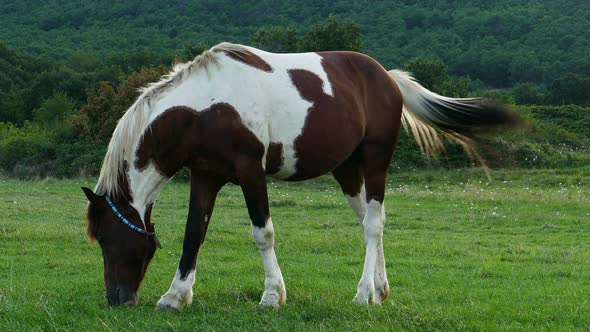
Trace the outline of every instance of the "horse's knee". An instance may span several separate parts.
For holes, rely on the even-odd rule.
[[[254,240],[257,246],[261,250],[263,250],[274,246],[274,229],[271,218],[268,218],[264,226],[260,227],[252,224],[252,232]]]
[[[367,209],[363,223],[363,228],[367,239],[371,238],[375,238],[380,239],[383,233],[384,223],[384,209],[383,204],[375,200],[371,200],[367,205]]]

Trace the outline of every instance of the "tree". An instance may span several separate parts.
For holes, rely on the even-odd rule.
[[[57,92],[51,97],[43,101],[39,108],[35,109],[33,112],[35,122],[47,128],[52,128],[56,129],[64,126],[69,117],[74,113],[75,102],[62,92]]]
[[[514,100],[517,104],[526,105],[540,105],[544,103],[546,99],[546,96],[539,86],[529,82],[527,83],[522,83],[516,84],[512,90],[514,96]]]
[[[257,46],[267,51],[281,53],[293,53],[298,51],[300,39],[297,32],[294,28],[276,27],[265,27],[258,29],[252,37],[252,39]]]
[[[362,44],[360,32],[360,26],[355,22],[351,20],[340,21],[330,14],[325,24],[316,25],[301,38],[298,49],[303,52],[318,51],[338,51],[347,50],[360,52],[362,49]]]
[[[422,58],[416,58],[408,62],[404,67],[404,69],[411,73],[424,87],[430,90],[436,91],[436,87],[440,87],[449,79],[446,64],[439,60],[430,60]]]
[[[201,54],[205,51],[209,49],[209,48],[205,43],[201,42],[200,42],[196,44],[189,43],[184,45],[184,48],[181,60],[186,61],[191,61],[197,56]]]
[[[550,88],[553,102],[557,104],[567,104],[590,105],[590,78],[574,73],[568,73],[553,82]]]
[[[362,45],[359,25],[352,20],[340,21],[330,14],[325,24],[317,24],[308,31],[303,33],[299,32],[293,28],[277,27],[266,27],[258,29],[252,37],[257,46],[268,51],[285,53],[300,52],[331,51],[339,50],[362,51]]]
[[[133,73],[127,78],[115,89],[107,82],[101,82],[97,90],[89,92],[88,103],[82,107],[81,111],[73,120],[75,129],[80,133],[89,138],[97,144],[106,145],[109,141],[113,131],[119,119],[133,103],[139,94],[138,89],[152,82],[158,81],[162,75],[169,71],[168,67],[161,65],[157,67],[152,66],[142,68],[140,71]]]

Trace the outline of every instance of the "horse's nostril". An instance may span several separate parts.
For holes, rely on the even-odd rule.
[[[116,289],[109,291],[110,290],[106,290],[106,295],[108,303],[108,304],[112,306],[121,304],[120,303],[120,300],[119,295],[120,291],[119,287],[114,288]]]
[[[133,296],[133,297],[122,304],[126,305],[130,305],[128,306],[136,305],[138,301],[137,296]]]
[[[116,304],[121,305],[134,305],[137,303],[138,297],[136,293],[130,290],[130,288],[125,286],[118,286],[116,292]]]
[[[121,285],[108,289],[105,291],[107,299],[108,305],[112,306],[123,305],[136,305],[138,301],[138,297],[137,293],[133,291],[127,286],[123,285]]]
[[[107,300],[109,305],[112,306],[119,304],[118,303],[118,298],[112,298],[109,296],[107,296]]]

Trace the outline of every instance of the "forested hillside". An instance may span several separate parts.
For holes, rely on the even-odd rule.
[[[530,119],[532,132],[512,134],[486,143],[495,148],[488,153],[493,165],[539,167],[582,164],[587,161],[585,150],[590,136],[586,124],[590,124],[590,23],[590,3],[586,1],[485,1],[481,0],[443,1],[243,1],[213,0],[191,1],[40,1],[0,2],[0,171],[19,176],[94,174],[116,121],[135,98],[137,87],[158,79],[173,62],[189,60],[206,48],[222,41],[230,41],[254,45],[274,51],[309,51],[329,49],[358,50],[373,56],[387,68],[403,68],[413,72],[427,88],[449,96],[485,95],[512,104]],[[465,166],[468,162],[453,146],[439,160],[423,161],[409,139],[403,139],[396,158],[399,167],[444,166]],[[530,104],[551,106],[517,107]]]
[[[456,1],[353,1],[349,0],[315,1],[250,1],[211,0],[195,1],[180,0],[174,1],[44,1],[24,0],[0,3],[0,40],[11,48],[35,55],[46,55],[62,59],[84,52],[100,56],[143,48],[156,52],[170,54],[182,49],[187,42],[213,44],[224,40],[246,43],[257,29],[264,26],[291,26],[295,28],[304,28],[323,21],[329,14],[354,20],[360,25],[365,51],[389,67],[400,67],[413,57],[439,58],[448,65],[451,74],[472,76],[493,87],[506,87],[518,82],[550,83],[568,73],[575,73],[590,78],[590,65],[586,59],[590,51],[590,38],[589,1],[561,1],[470,0]]]

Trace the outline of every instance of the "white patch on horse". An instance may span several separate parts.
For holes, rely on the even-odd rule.
[[[194,283],[195,275],[195,271],[191,270],[184,280],[181,277],[180,270],[177,270],[174,280],[173,280],[169,289],[160,299],[157,303],[156,308],[160,310],[177,309],[184,305],[188,305],[192,303],[193,296],[193,292],[192,288]]]
[[[362,183],[359,194],[358,192],[356,196],[351,196],[347,194],[344,194],[350,206],[355,213],[362,227],[362,222],[365,215],[366,209],[366,198],[365,187]]]
[[[274,250],[274,230],[271,218],[269,218],[266,223],[265,227],[261,228],[253,225],[252,230],[253,237],[256,244],[259,249],[262,256],[265,273],[265,290],[259,305],[277,307],[286,302],[286,289]]]
[[[383,248],[383,242],[382,240],[378,248],[378,253],[376,261],[376,265],[374,277],[375,297],[375,303],[380,304],[382,300],[387,298],[389,294],[389,286],[387,278],[385,258]]]
[[[375,292],[375,276],[377,260],[380,248],[382,248],[382,237],[385,218],[384,205],[373,199],[367,205],[367,210],[362,224],[366,243],[366,249],[365,260],[362,277],[358,284],[357,293],[353,301],[357,303],[366,305],[371,304],[380,304],[380,298],[377,298]]]
[[[129,185],[133,200],[131,204],[137,211],[142,220],[145,221],[145,214],[147,206],[155,201],[163,188],[169,179],[160,173],[154,165],[151,161],[146,168],[139,170],[134,167],[129,167],[128,175]]]

